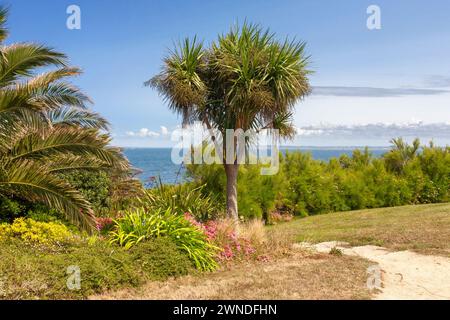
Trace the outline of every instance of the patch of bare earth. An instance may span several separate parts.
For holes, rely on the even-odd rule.
[[[224,299],[342,299],[367,299],[371,297],[366,285],[367,277],[366,269],[371,263],[358,257],[342,256],[334,256],[329,254],[313,253],[306,253],[299,251],[287,257],[268,262],[261,262],[235,265],[229,269],[207,274],[183,277],[162,282],[150,282],[139,289],[126,289],[91,297],[91,299]]]
[[[390,251],[385,248],[369,245],[365,246],[351,247],[345,243],[332,241],[309,246],[320,252],[324,253],[338,250],[346,255],[361,257],[372,261],[378,264],[381,271],[382,290],[373,298],[378,299],[406,299],[410,300],[415,299],[443,299],[450,300],[450,258],[439,256],[424,255],[409,251]]]

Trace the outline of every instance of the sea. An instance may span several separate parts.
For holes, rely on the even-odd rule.
[[[171,159],[171,155],[172,149],[168,148],[125,148],[124,153],[134,167],[140,170],[139,178],[145,185],[149,185],[157,179],[161,179],[164,184],[177,184],[186,181],[185,172],[185,166],[178,164],[174,164]],[[296,151],[310,153],[314,159],[326,161],[332,158],[337,158],[343,154],[351,156],[354,149],[365,149],[361,147],[280,147],[280,151],[284,153],[287,151],[292,152]],[[380,156],[388,151],[390,147],[370,147],[369,149],[375,157]]]

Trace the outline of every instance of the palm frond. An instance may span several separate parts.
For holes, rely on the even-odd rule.
[[[41,45],[26,43],[21,43],[17,44],[14,44],[2,47],[2,58],[0,61],[0,86],[4,87],[13,83],[22,77],[28,77],[33,75],[33,71],[37,68],[52,65],[65,66],[66,62],[66,56],[63,54],[58,52],[51,48]]]
[[[86,230],[92,230],[94,223],[93,214],[89,203],[84,199],[82,195],[63,180],[54,175],[48,173],[42,163],[29,160],[23,160],[12,163],[10,162],[3,163],[0,173],[0,192],[5,189],[20,197],[25,198],[30,201],[37,201],[42,202],[52,208],[59,210],[66,215],[67,219],[76,225]]]
[[[46,115],[53,126],[69,126],[80,127],[90,129],[94,129],[109,130],[109,124],[107,120],[102,117],[97,113],[82,109],[71,107],[65,107],[47,112]]]
[[[8,10],[6,7],[2,6],[0,6],[0,44],[7,38],[8,34],[8,30],[6,27],[6,23],[8,15]]]
[[[113,167],[124,169],[128,169],[129,165],[127,160],[122,154],[120,149],[108,146],[111,139],[108,134],[100,134],[97,130],[91,129],[78,130],[80,128],[68,127],[56,127],[51,130],[47,131],[44,136],[35,133],[31,133],[19,139],[11,149],[9,153],[11,160],[24,159],[36,159],[69,153],[74,155],[85,156],[94,156]]]
[[[48,163],[48,173],[59,173],[72,171],[79,170],[84,170],[93,171],[106,170],[111,168],[111,165],[95,157],[83,156],[79,156],[71,154],[66,154],[62,155],[58,155],[43,159]]]
[[[41,111],[52,110],[66,106],[70,106],[82,108],[86,108],[86,103],[90,103],[90,98],[85,95],[80,89],[67,82],[57,82],[55,83],[50,83],[46,85],[38,86],[34,84],[27,83],[18,85],[13,87],[9,86],[1,89],[0,96],[0,113],[6,110],[21,108],[27,108]]]
[[[171,52],[164,62],[165,65],[162,72],[145,83],[146,86],[151,86],[157,90],[168,104],[170,108],[183,117],[183,123],[190,123],[195,113],[195,107],[199,107],[203,105],[205,101],[206,91],[206,86],[201,77],[201,73],[204,72],[204,52],[202,43],[197,42],[195,36],[193,40],[187,38],[182,42],[180,42],[173,52]]]

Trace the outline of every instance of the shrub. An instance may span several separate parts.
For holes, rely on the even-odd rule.
[[[264,226],[262,221],[256,219],[240,224],[237,232],[235,222],[229,219],[211,220],[205,223],[197,222],[191,214],[185,213],[186,219],[190,221],[194,225],[205,234],[212,243],[221,249],[217,255],[217,259],[221,262],[225,262],[237,259],[242,260],[257,257],[257,248],[261,247],[266,240]]]
[[[150,280],[164,280],[169,277],[187,275],[192,269],[191,263],[187,256],[179,251],[174,243],[168,237],[150,240],[140,244],[127,251],[119,247],[111,247],[107,242],[99,240],[89,245],[83,242],[76,243],[62,251],[54,251],[38,250],[17,239],[13,239],[0,245],[0,265],[3,294],[0,298],[9,299],[72,299],[85,298],[93,294],[124,287],[133,287],[141,285]],[[65,284],[69,276],[66,272],[69,266],[79,266],[81,273],[81,290],[69,290]]]
[[[271,214],[283,213],[304,216],[331,212],[412,204],[445,202],[450,200],[450,147],[441,148],[431,145],[418,150],[418,140],[411,146],[397,138],[393,150],[376,159],[368,150],[354,150],[352,156],[343,155],[338,158],[327,161],[314,160],[310,154],[299,152],[287,152],[280,156],[280,170],[276,176],[260,176],[258,165],[243,165],[239,167],[238,186],[238,201],[239,213],[244,219],[261,218],[270,223]],[[218,194],[222,198],[225,194],[225,177],[223,166],[215,165],[209,166],[187,165],[188,176],[198,185],[206,184],[202,193]]]
[[[214,196],[210,195],[205,195],[203,192],[204,185],[196,187],[193,185],[188,183],[181,185],[164,185],[160,182],[153,188],[145,191],[145,196],[140,198],[139,205],[151,210],[155,210],[160,209],[165,210],[170,209],[174,212],[192,212],[198,220],[204,221],[216,218],[221,210],[222,207]]]
[[[25,205],[18,200],[16,199],[12,199],[1,196],[0,197],[0,222],[10,222],[14,220],[15,218],[19,217],[21,213],[25,210]]]
[[[169,237],[177,246],[181,250],[187,253],[197,269],[205,271],[211,271],[216,269],[217,265],[214,259],[217,248],[210,243],[204,234],[181,215],[174,214],[170,208],[164,211],[159,209],[149,214],[143,207],[126,212],[123,217],[115,221],[115,230],[111,232],[111,243],[115,243],[128,249],[143,241],[161,237]]]
[[[267,214],[275,208],[275,200],[278,194],[278,186],[283,182],[283,176],[281,172],[277,175],[273,176],[265,176],[260,174],[261,165],[244,165],[239,167],[238,188],[238,201],[239,213],[244,219],[261,218],[268,220]],[[225,211],[225,194],[226,182],[223,166],[219,165],[187,165],[187,175],[192,179],[194,184],[202,186],[201,192],[206,195],[213,198],[216,205],[216,211]],[[198,220],[199,218],[195,211],[186,210],[185,212],[191,212]],[[204,221],[206,219],[199,219]]]
[[[177,247],[173,240],[167,237],[160,237],[143,242],[138,245],[134,246],[129,251],[131,254],[134,264],[138,266],[142,273],[146,274],[148,279],[155,280],[164,280],[169,277],[173,277],[185,275],[192,269],[192,264],[188,256]]]
[[[113,229],[114,225],[114,220],[111,218],[103,217],[99,217],[97,218],[96,219],[96,228],[101,234],[105,235],[107,234]]]
[[[83,195],[85,199],[89,201],[94,209],[94,210],[98,211],[102,208],[107,207],[109,203],[109,190],[111,186],[111,179],[105,171],[93,171],[75,170],[70,172],[62,174],[61,175],[70,185],[76,189]]]
[[[12,238],[20,239],[30,244],[49,245],[60,245],[69,242],[73,236],[66,226],[57,222],[39,222],[29,218],[16,218],[12,224],[4,224],[0,225],[0,239],[5,240]]]

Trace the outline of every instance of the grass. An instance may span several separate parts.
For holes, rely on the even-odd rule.
[[[418,205],[333,213],[296,219],[289,223],[284,223],[269,227],[273,231],[280,232],[292,236],[295,241],[320,242],[335,240],[349,242],[352,246],[361,245],[374,245],[383,246],[395,250],[411,250],[425,254],[436,254],[450,257],[450,203],[444,204]]]
[[[285,299],[370,299],[370,293],[366,286],[367,276],[367,268],[371,263],[360,258],[344,256],[340,257],[327,254],[314,254],[298,251],[284,258],[262,263],[254,262],[234,265],[230,269],[199,275],[191,275],[162,282],[150,282],[139,288],[130,288],[91,297],[91,299],[178,299],[182,300],[191,299],[211,299],[215,300],[240,299],[248,300]]]

